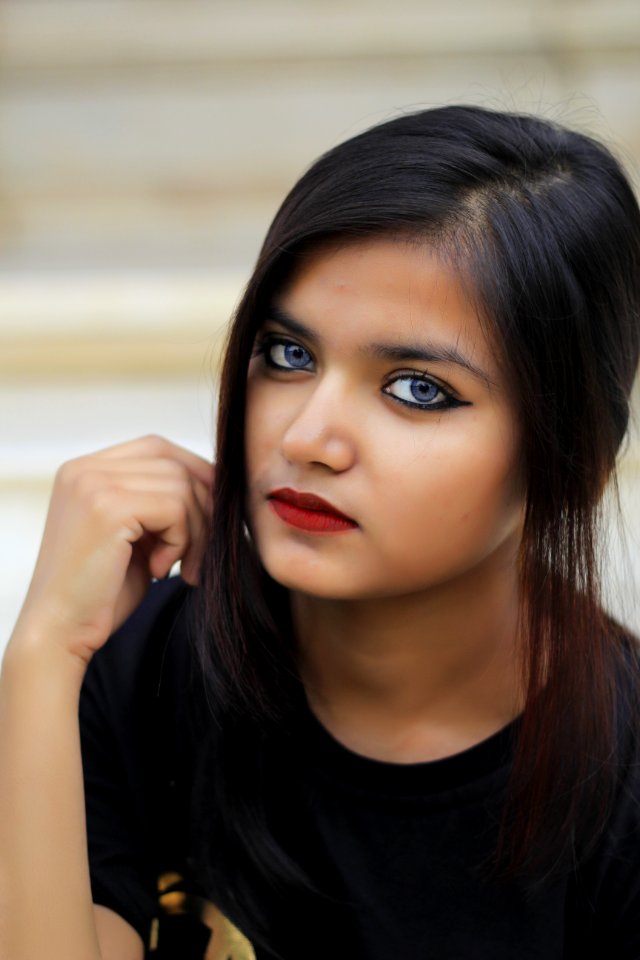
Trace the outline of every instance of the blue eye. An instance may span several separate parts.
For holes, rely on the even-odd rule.
[[[278,369],[289,370],[302,370],[307,369],[312,360],[311,354],[304,347],[292,341],[282,340],[266,339],[262,347],[265,359],[269,365]]]
[[[406,375],[395,378],[383,391],[405,405],[420,409],[441,409],[457,405],[457,401],[441,387],[432,380],[414,375]]]

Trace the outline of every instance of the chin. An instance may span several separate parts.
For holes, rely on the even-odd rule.
[[[298,569],[293,572],[290,568],[283,570],[276,567],[264,565],[265,569],[271,578],[281,586],[291,591],[326,599],[357,599],[357,591],[351,588],[342,577],[338,583],[332,578],[325,579],[311,573],[306,575]]]
[[[339,601],[364,601],[405,595],[408,591],[393,587],[386,581],[382,583],[365,583],[358,581],[346,571],[322,571],[316,566],[305,570],[302,563],[263,563],[263,567],[273,580],[289,591],[320,599]]]

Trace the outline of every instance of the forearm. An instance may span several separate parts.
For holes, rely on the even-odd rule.
[[[152,578],[165,576],[178,559],[192,582],[196,583],[211,506],[212,464],[161,437],[149,436],[66,462],[57,472],[40,551],[16,631],[10,641],[0,677],[0,958],[10,960],[101,960],[90,890],[78,713],[79,695],[87,663],[142,601]],[[140,955],[138,934],[131,930],[132,955]],[[103,938],[105,955],[117,955]]]
[[[78,715],[78,700],[84,669],[80,661],[39,645],[32,638],[13,637],[0,674],[0,956],[23,960],[101,960],[94,920],[89,875]]]

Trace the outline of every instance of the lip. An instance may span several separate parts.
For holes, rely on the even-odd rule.
[[[320,533],[331,533],[344,531],[356,528],[358,524],[327,501],[314,494],[296,491],[290,488],[282,488],[271,491],[268,495],[267,500],[274,511],[282,520],[290,525],[309,532]]]

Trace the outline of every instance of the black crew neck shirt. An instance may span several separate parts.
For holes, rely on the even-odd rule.
[[[360,756],[336,741],[307,708],[274,749],[266,799],[273,833],[286,851],[306,870],[321,892],[291,899],[273,890],[264,894],[271,927],[270,949],[256,945],[256,960],[341,960],[583,960],[595,956],[613,960],[640,960],[640,776],[632,770],[622,785],[608,828],[591,860],[533,893],[521,883],[496,880],[487,870],[496,843],[499,817],[519,720],[464,752],[432,762],[399,765]],[[184,625],[192,591],[178,578],[153,584],[142,605],[91,661],[81,693],[80,714],[91,878],[94,901],[114,909],[138,931],[146,944],[158,909],[156,887],[157,873],[171,865],[194,862],[188,800],[200,735],[188,717],[195,668]],[[157,763],[169,772],[179,815],[173,824],[158,822]],[[159,725],[150,700],[146,673],[152,648],[162,663],[163,723]],[[206,897],[216,902],[216,890],[205,890]]]

